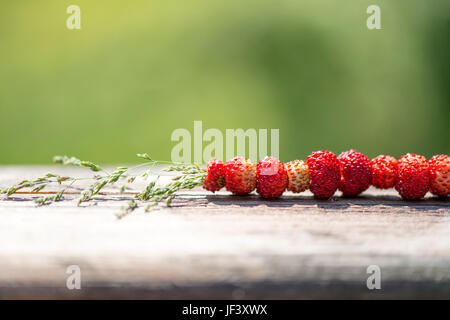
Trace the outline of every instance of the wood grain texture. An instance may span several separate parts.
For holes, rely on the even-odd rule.
[[[402,201],[393,191],[381,192],[371,188],[359,198],[335,198],[325,201],[314,200],[309,192],[299,195],[288,193],[278,200],[265,202],[256,195],[245,197],[231,196],[224,192],[209,194],[199,188],[182,194],[170,208],[161,207],[147,214],[140,208],[123,220],[117,220],[114,214],[131,196],[101,196],[81,207],[76,206],[76,195],[65,196],[68,200],[37,208],[32,200],[34,195],[14,195],[0,200],[0,299],[11,298],[165,298],[256,298],[287,299],[314,298],[359,298],[363,299],[394,298],[450,298],[450,222],[449,201],[430,197],[420,201]],[[0,186],[5,186],[27,177],[42,175],[50,170],[63,174],[84,174],[84,170],[59,167],[0,167]],[[66,267],[74,264],[80,266],[82,275],[82,290],[66,289]],[[381,290],[367,290],[368,265],[380,265],[382,275]]]

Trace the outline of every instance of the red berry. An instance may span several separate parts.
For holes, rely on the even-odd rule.
[[[234,194],[239,195],[244,195],[248,194],[254,190],[256,186],[256,167],[249,159],[241,157],[236,157],[226,162],[225,167],[225,183],[226,189]]]
[[[380,155],[375,158],[371,160],[370,164],[372,179],[372,185],[380,189],[386,189],[394,187],[397,179],[397,160],[391,156]]]
[[[340,174],[339,163],[334,153],[322,150],[322,151],[313,152],[310,156],[307,157],[307,163],[309,168],[310,182],[310,189],[316,198],[321,199],[329,199],[335,192],[337,190],[340,179]]]
[[[222,161],[216,159],[212,159],[208,162],[207,169],[207,176],[203,184],[203,188],[209,191],[215,192],[221,189],[225,184],[225,167]]]
[[[398,162],[398,177],[395,188],[403,199],[420,199],[426,194],[430,186],[430,179],[429,166],[426,158],[420,155],[412,154],[408,153],[400,158]]]
[[[430,190],[433,194],[442,197],[447,197],[450,193],[450,157],[447,155],[434,155],[429,161],[430,183]]]
[[[356,196],[366,190],[370,186],[371,182],[370,161],[367,156],[355,150],[350,150],[340,154],[337,158],[340,165],[340,174],[341,176],[339,184],[339,190],[341,190],[344,196]]]
[[[287,190],[295,193],[299,193],[309,189],[309,172],[308,165],[303,161],[299,160],[295,160],[284,164],[288,175],[288,181],[289,179]]]
[[[259,161],[257,165],[257,191],[263,198],[272,199],[280,197],[285,190],[288,184],[288,178],[286,170],[283,163],[279,160],[275,158],[270,157],[266,157]]]

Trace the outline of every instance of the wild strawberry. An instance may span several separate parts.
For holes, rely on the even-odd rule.
[[[447,155],[434,155],[429,161],[430,183],[430,190],[432,194],[442,197],[447,197],[450,193],[450,157]]]
[[[286,169],[288,177],[288,185],[287,190],[291,191],[295,193],[299,193],[309,189],[309,172],[308,165],[303,161],[299,160],[295,160],[285,164]]]
[[[225,184],[225,167],[222,161],[216,159],[212,159],[208,162],[207,169],[207,175],[203,184],[203,188],[209,191],[215,192],[221,189]]]
[[[339,190],[341,190],[344,196],[356,196],[366,190],[370,186],[371,182],[370,161],[367,156],[355,150],[350,150],[340,154],[337,158],[340,165],[340,174],[341,176],[339,184]]]
[[[397,160],[391,156],[380,155],[375,158],[371,160],[370,164],[372,179],[372,185],[380,189],[386,189],[394,187],[397,179]]]
[[[275,158],[270,157],[266,157],[259,161],[257,165],[257,191],[263,198],[270,199],[276,198],[280,197],[286,188],[288,184],[288,177],[283,163],[279,160]]]
[[[226,162],[225,167],[225,183],[226,189],[234,194],[239,195],[244,195],[248,194],[254,190],[256,186],[256,167],[249,159],[241,157],[236,157]]]
[[[321,199],[329,199],[335,192],[337,190],[340,179],[340,174],[339,163],[334,153],[322,150],[322,151],[313,152],[307,158],[307,164],[309,169],[310,181],[310,189],[316,198]]]
[[[420,155],[412,154],[408,153],[400,158],[398,162],[398,176],[395,188],[403,199],[420,199],[426,194],[430,186],[430,179],[429,166],[426,158]]]

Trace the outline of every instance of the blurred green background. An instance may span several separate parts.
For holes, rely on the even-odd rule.
[[[147,152],[157,159],[170,159],[172,130],[185,127],[193,132],[193,120],[203,120],[203,129],[250,128],[280,128],[280,159],[305,158],[312,150],[329,149],[337,153],[350,148],[355,148],[371,157],[380,154],[400,155],[409,152],[431,155],[450,152],[450,0],[349,1],[255,0],[179,0],[113,1],[100,0],[42,1],[1,1],[0,20],[0,127],[1,141],[0,164],[49,163],[54,154],[69,154],[101,163],[127,163],[136,161],[135,152]],[[382,30],[367,30],[367,7],[372,4],[380,5]],[[66,9],[71,3],[81,7],[81,30],[68,30]]]

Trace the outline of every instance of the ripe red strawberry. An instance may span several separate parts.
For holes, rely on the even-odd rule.
[[[272,199],[280,197],[285,190],[288,184],[288,178],[286,170],[283,163],[279,160],[275,158],[270,157],[266,157],[259,161],[257,165],[257,192],[264,198],[268,199]]]
[[[371,160],[370,164],[372,179],[372,185],[380,189],[386,189],[394,187],[397,179],[397,160],[391,156],[380,155],[375,158]]]
[[[337,158],[340,165],[340,172],[341,178],[339,184],[339,190],[341,190],[344,196],[357,196],[368,188],[371,183],[370,161],[367,156],[353,149],[342,153]]]
[[[307,158],[307,164],[309,168],[310,182],[310,189],[316,198],[321,199],[328,199],[334,194],[337,189],[340,179],[340,174],[339,163],[334,153],[322,150],[322,151],[313,152]]]
[[[212,159],[208,162],[207,169],[207,175],[203,184],[203,188],[209,191],[215,192],[221,189],[225,184],[225,167],[222,161],[216,159]]]
[[[234,194],[239,195],[244,195],[248,194],[254,190],[256,186],[256,167],[249,159],[241,157],[236,157],[226,162],[225,167],[225,183],[226,189]]]
[[[442,197],[447,197],[450,193],[450,157],[447,155],[434,155],[429,161],[430,183],[430,190],[433,194]]]
[[[288,185],[287,190],[291,191],[295,193],[299,193],[309,189],[309,172],[308,165],[303,161],[299,160],[295,160],[284,164],[288,175]]]
[[[400,158],[398,162],[398,177],[395,188],[403,199],[420,199],[426,194],[430,186],[430,179],[429,166],[426,158],[420,155],[412,154],[408,153]]]

